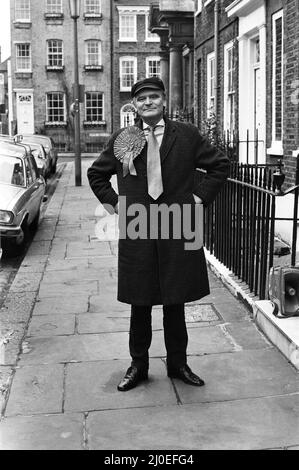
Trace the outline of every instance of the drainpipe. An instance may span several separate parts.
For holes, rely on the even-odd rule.
[[[12,82],[11,61],[11,57],[10,57],[7,62],[8,78],[8,123],[9,129],[8,131],[10,136],[14,136],[13,127],[14,114],[13,111],[14,111],[13,104],[13,97]]]
[[[113,25],[114,21],[114,8],[112,0],[110,3],[110,114],[111,126],[110,133],[114,132],[114,108],[113,104],[114,88],[114,61],[113,63],[114,57],[114,29]]]
[[[216,120],[217,123],[218,121],[217,117],[218,109],[218,69],[219,47],[219,0],[215,0],[214,13],[214,41],[215,63],[215,104],[214,108]]]

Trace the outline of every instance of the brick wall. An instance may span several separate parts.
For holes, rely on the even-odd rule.
[[[113,15],[114,38],[113,59],[113,130],[116,131],[120,126],[120,111],[123,106],[131,102],[130,92],[120,92],[120,72],[119,61],[121,56],[133,56],[137,57],[137,79],[140,79],[146,76],[146,57],[160,55],[160,42],[145,42],[145,14],[137,14],[137,42],[119,42],[119,18],[117,6],[125,6],[129,4],[131,6],[150,6],[150,0],[133,0],[129,2],[126,0],[114,0]]]
[[[52,136],[56,144],[69,151],[72,147],[73,135],[73,121],[69,114],[69,109],[73,100],[72,87],[74,80],[74,68],[73,21],[70,17],[68,0],[63,0],[63,19],[46,21],[44,17],[45,9],[45,2],[31,2],[31,25],[27,28],[17,28],[12,22],[11,29],[12,53],[12,72],[13,88],[34,88],[34,104],[35,132],[42,132]],[[83,7],[81,7],[81,14],[78,20],[78,46],[79,82],[85,86],[85,91],[96,91],[104,93],[105,111],[105,117],[106,125],[99,128],[88,128],[83,126],[85,115],[84,103],[80,104],[81,142],[83,151],[93,143],[95,148],[100,149],[107,139],[112,130],[111,121],[111,73],[110,66],[111,62],[110,31],[110,2],[102,1],[102,18],[95,20],[83,20]],[[45,127],[46,115],[46,95],[48,91],[61,91],[66,93],[66,110],[68,125],[63,128]],[[32,60],[32,74],[15,74],[15,54],[14,41],[27,41],[31,42]],[[85,43],[86,39],[100,39],[102,44],[102,55],[103,71],[85,71]],[[64,70],[59,72],[51,71],[46,71],[47,57],[47,39],[62,39],[64,51]],[[14,2],[11,2],[11,21],[14,21]],[[14,114],[16,117],[16,105],[14,105]]]
[[[284,66],[283,69],[283,108],[282,112],[283,116],[283,149],[284,153],[283,160],[285,166],[284,171],[286,175],[285,184],[286,187],[295,184],[295,179],[296,159],[293,155],[294,151],[299,148],[299,46],[299,4],[297,0],[273,0],[267,2],[267,147],[271,147],[272,135],[272,71],[273,43],[272,18],[275,13],[283,9],[284,46],[283,55]],[[275,161],[274,157],[268,156],[266,161],[271,162]]]
[[[204,123],[207,118],[207,55],[215,50],[214,40],[214,2],[210,2],[195,19],[195,42],[194,46],[195,50],[195,122],[202,131],[204,130]],[[231,3],[231,0],[223,0],[219,5],[219,35],[218,82],[218,105],[217,120],[220,130],[223,126],[224,98],[224,47],[226,43],[236,39],[238,32],[238,24],[237,20],[228,19],[224,9]],[[238,125],[238,115],[237,111],[238,101],[238,49],[237,42],[234,46],[234,53],[235,67],[233,77],[236,98],[235,103],[236,129]],[[197,69],[200,61],[200,71]]]

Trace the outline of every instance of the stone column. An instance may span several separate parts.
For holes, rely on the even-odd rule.
[[[169,109],[170,113],[174,112],[178,109],[182,108],[183,101],[182,94],[182,51],[181,46],[177,45],[170,45],[170,60],[169,93]]]
[[[169,55],[167,51],[163,51],[161,55],[160,63],[161,73],[161,78],[165,86],[166,98],[168,104],[169,100]]]

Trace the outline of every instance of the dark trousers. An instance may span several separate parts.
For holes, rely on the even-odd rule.
[[[167,368],[175,368],[186,364],[186,354],[188,338],[185,320],[184,304],[176,304],[178,305],[163,306],[163,316],[164,338],[167,356]],[[152,306],[137,306],[131,305],[131,316],[129,338],[129,344],[130,354],[132,358],[132,364],[141,370],[148,370],[149,364],[149,350],[152,338],[152,329],[151,316]]]

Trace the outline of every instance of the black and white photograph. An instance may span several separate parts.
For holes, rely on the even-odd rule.
[[[99,464],[127,468],[177,466],[193,467],[213,461],[214,451],[246,451],[299,450],[299,11],[299,0],[0,0],[0,451],[100,451]]]

